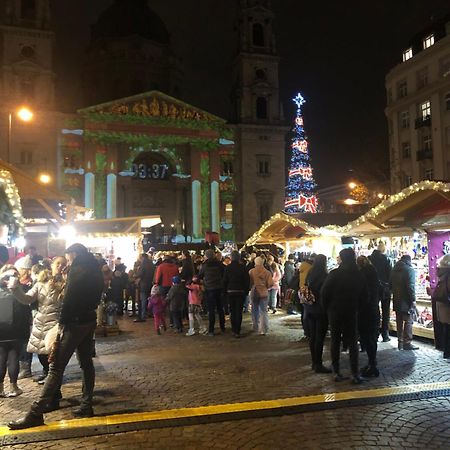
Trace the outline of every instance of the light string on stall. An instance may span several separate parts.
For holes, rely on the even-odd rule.
[[[293,136],[291,144],[291,159],[290,168],[288,172],[288,182],[286,187],[285,210],[288,213],[317,213],[318,200],[315,194],[316,184],[313,177],[313,170],[310,163],[310,158],[308,148],[308,140],[303,125],[302,106],[306,101],[299,92],[293,100],[297,107],[295,120],[293,130]]]
[[[17,228],[13,231],[12,238],[23,237],[25,228],[24,223],[23,214],[21,202],[18,190],[9,171],[0,168],[0,188],[3,189],[15,223]]]

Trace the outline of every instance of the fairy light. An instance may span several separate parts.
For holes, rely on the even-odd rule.
[[[0,168],[0,186],[4,191],[13,216],[15,220],[17,227],[17,233],[16,238],[24,235],[24,224],[23,213],[19,194],[17,188],[9,171]]]
[[[310,159],[308,149],[308,141],[303,126],[304,123],[301,109],[306,100],[302,96],[299,92],[293,100],[297,107],[296,116],[293,129],[294,136],[291,144],[292,154],[290,168],[288,175],[288,183],[286,188],[285,211],[289,213],[309,212],[313,213],[317,212],[318,200],[314,193],[316,186],[313,176],[313,170],[310,164]]]

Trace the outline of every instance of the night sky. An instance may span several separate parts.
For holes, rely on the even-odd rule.
[[[362,179],[374,176],[381,181],[384,177],[388,178],[388,152],[386,120],[384,116],[385,98],[384,78],[388,71],[401,60],[401,53],[413,36],[430,24],[432,16],[439,17],[450,12],[449,0],[350,0],[309,1],[295,0],[272,0],[272,6],[276,16],[276,31],[278,52],[280,57],[280,89],[286,117],[290,121],[295,110],[290,99],[300,90],[307,100],[304,110],[305,127],[309,137],[310,151],[319,187],[345,182],[352,176]],[[165,23],[170,33],[174,53],[181,59],[185,75],[183,90],[183,100],[225,118],[230,117],[231,70],[237,47],[237,36],[235,25],[237,0],[150,0],[149,4]],[[59,0],[54,3],[54,27],[56,34],[56,68],[61,107],[66,110],[79,106],[81,62],[89,39],[89,26],[113,0]]]

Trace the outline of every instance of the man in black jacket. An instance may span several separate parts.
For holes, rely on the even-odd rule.
[[[367,299],[367,289],[365,279],[358,269],[356,263],[355,252],[349,248],[343,250],[339,253],[341,260],[340,266],[329,274],[323,285],[321,293],[321,298],[323,310],[327,312],[331,331],[331,352],[333,371],[335,375],[335,381],[340,381],[344,379],[340,371],[340,346],[342,338],[348,346],[350,357],[350,362],[353,378],[353,383],[359,384],[363,381],[359,375],[358,360],[358,348],[357,341],[358,337],[357,326],[358,311],[361,304]]]
[[[390,342],[389,333],[390,307],[391,295],[389,284],[391,272],[391,263],[385,254],[385,245],[381,241],[377,249],[373,251],[369,258],[370,261],[377,271],[379,282],[379,288],[378,295],[381,306],[382,314],[381,328],[380,330],[383,342]]]
[[[209,326],[208,336],[214,336],[215,318],[215,311],[217,309],[221,331],[225,333],[225,318],[222,297],[222,281],[224,269],[223,265],[215,256],[214,250],[208,249],[205,253],[206,260],[202,266],[198,277],[203,280],[205,289],[205,294],[208,308]]]
[[[74,244],[66,250],[66,256],[70,269],[68,274],[59,323],[59,331],[56,343],[52,352],[53,360],[50,365],[49,372],[39,399],[33,403],[28,413],[22,418],[7,424],[12,429],[20,429],[38,426],[44,424],[43,413],[56,409],[60,406],[54,403],[54,396],[61,384],[64,371],[71,357],[75,351],[83,374],[82,398],[80,407],[72,412],[75,417],[89,417],[93,415],[92,400],[95,381],[95,370],[92,359],[92,342],[96,326],[96,309],[99,303],[103,289],[103,277],[99,266],[93,255],[82,244]]]
[[[240,261],[241,257],[238,251],[233,251],[231,254],[231,263],[225,267],[224,273],[223,284],[224,291],[227,296],[227,299],[230,306],[232,331],[235,337],[239,337],[241,329],[243,307],[245,299],[249,291],[250,283],[250,278],[247,269]]]

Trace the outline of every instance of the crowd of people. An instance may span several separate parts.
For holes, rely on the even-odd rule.
[[[404,254],[392,268],[382,243],[369,257],[357,256],[352,248],[343,249],[339,254],[337,267],[330,270],[328,258],[324,254],[304,255],[300,260],[290,254],[286,261],[268,252],[251,253],[234,251],[224,258],[220,251],[210,248],[202,255],[192,255],[187,250],[178,255],[143,253],[129,271],[118,257],[111,268],[100,254],[93,255],[82,244],[74,244],[62,255],[51,260],[40,257],[34,249],[11,265],[6,248],[0,247],[0,397],[15,397],[23,393],[18,384],[18,378],[31,376],[31,357],[37,354],[43,373],[33,379],[44,386],[41,394],[24,417],[9,423],[10,428],[17,429],[43,424],[43,414],[59,408],[63,372],[75,350],[83,373],[83,393],[80,407],[73,411],[77,417],[93,416],[92,402],[95,374],[92,358],[95,354],[94,331],[106,314],[131,315],[136,323],[144,323],[151,318],[156,335],[162,335],[169,330],[189,336],[200,334],[213,337],[217,332],[226,333],[227,315],[231,325],[231,334],[238,339],[242,336],[243,313],[251,311],[252,327],[249,331],[264,336],[269,332],[269,316],[282,307],[289,313],[300,313],[304,332],[304,340],[308,342],[311,356],[311,369],[318,374],[332,374],[337,382],[347,379],[340,370],[341,350],[348,350],[352,383],[359,384],[369,377],[378,377],[377,353],[378,339],[388,343],[391,296],[396,317],[399,350],[416,350],[412,334],[413,317],[417,312],[415,293],[415,278],[410,256]],[[445,359],[450,357],[450,254],[439,261],[439,282],[432,297],[437,346],[443,351]],[[324,343],[328,332],[330,336],[331,368],[324,364]],[[367,363],[361,370],[359,366],[359,351],[367,352]],[[7,371],[10,379],[9,391],[5,390],[4,381]]]

